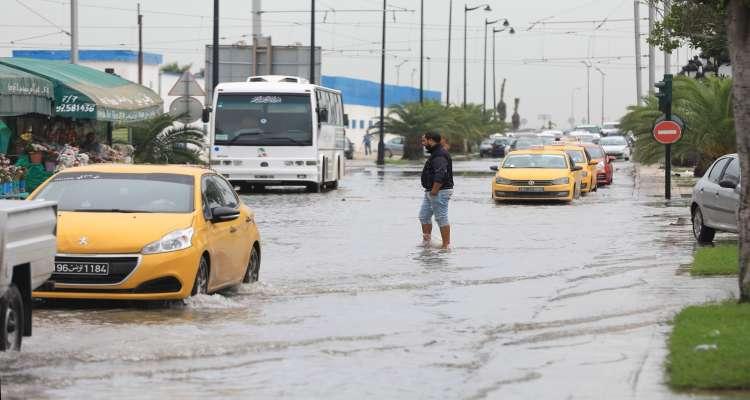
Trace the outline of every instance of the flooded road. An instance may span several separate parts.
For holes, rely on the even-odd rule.
[[[255,211],[263,239],[261,282],[167,307],[108,304],[92,308],[69,305],[43,305],[35,311],[34,336],[25,341],[22,353],[0,354],[2,398],[80,399],[85,398],[414,398],[427,399],[540,398],[579,399],[624,398],[670,399],[690,396],[671,392],[662,382],[668,321],[683,305],[734,296],[735,279],[693,279],[683,272],[694,246],[685,199],[667,205],[641,186],[630,163],[618,163],[614,184],[569,205],[494,204],[490,198],[490,161],[456,162],[456,190],[450,207],[454,249],[446,252],[422,245],[417,215],[421,196],[417,167],[388,167],[384,172],[373,167],[354,168],[337,191],[319,194],[276,192],[243,196]]]

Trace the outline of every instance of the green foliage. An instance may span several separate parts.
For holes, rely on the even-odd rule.
[[[421,136],[428,131],[434,130],[440,132],[452,146],[462,149],[465,140],[471,143],[477,142],[492,133],[505,131],[505,124],[492,119],[492,113],[483,111],[480,105],[470,104],[465,107],[453,106],[447,108],[438,102],[428,101],[421,104],[417,102],[390,106],[390,111],[385,119],[384,132],[405,136],[404,159],[413,160],[424,157],[421,148]],[[371,130],[377,130],[376,126]]]
[[[685,123],[685,128],[682,139],[671,147],[674,158],[697,158],[698,166],[696,172],[701,173],[713,160],[724,154],[736,152],[735,132],[731,96],[732,80],[720,78],[710,78],[698,80],[675,76],[672,113],[682,118]],[[635,159],[646,164],[660,161],[663,156],[663,146],[655,141],[652,136],[652,130],[655,120],[662,115],[658,108],[658,101],[652,96],[645,99],[645,104],[641,106],[629,106],[629,111],[621,120],[621,127],[626,131],[632,131],[636,137]]]
[[[750,311],[750,305],[746,304],[726,303],[722,304],[687,307],[675,317],[674,328],[669,341],[669,353],[667,370],[671,387],[682,389],[750,389]]]
[[[737,244],[723,244],[712,247],[701,247],[696,250],[693,263],[690,271],[691,275],[705,276],[724,275],[737,275],[739,271],[738,260],[738,249]]]
[[[727,11],[725,0],[673,0],[668,16],[665,20],[657,22],[648,40],[652,44],[663,50],[673,50],[685,44],[693,48],[701,49],[706,57],[713,58],[720,64],[729,63],[726,21]],[[651,0],[655,4],[663,6],[663,0]]]
[[[188,64],[183,66],[181,66],[176,62],[171,62],[173,63],[166,64],[159,69],[164,73],[175,74],[181,74],[189,70],[192,66],[192,64]]]
[[[132,139],[135,150],[134,158],[137,163],[169,164],[203,164],[199,149],[205,148],[205,134],[203,130],[186,125],[182,126],[174,126],[175,118],[169,114],[163,114],[150,120],[132,125]]]

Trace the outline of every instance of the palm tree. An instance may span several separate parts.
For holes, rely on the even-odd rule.
[[[417,102],[393,105],[389,107],[389,112],[384,121],[384,130],[388,133],[405,136],[403,159],[416,160],[423,157],[423,153],[421,150],[421,136],[428,131],[435,130],[442,131],[449,125],[451,121],[445,107],[436,101],[426,101],[421,104]]]
[[[202,164],[201,151],[205,146],[205,131],[188,125],[179,126],[175,125],[176,118],[169,114],[163,114],[152,119],[132,125],[132,143],[135,149],[134,159],[136,163],[173,164]]]
[[[731,79],[711,78],[700,80],[678,77],[674,79],[673,99],[673,114],[682,118],[685,123],[685,128],[682,139],[671,147],[675,158],[689,159],[696,158],[697,164],[695,168],[696,175],[702,175],[713,160],[722,155],[736,151],[734,124],[731,101],[731,91],[732,83]],[[638,161],[645,163],[654,163],[663,159],[664,147],[652,138],[652,128],[656,119],[662,115],[658,108],[658,100],[652,96],[645,99],[645,104],[641,106],[629,106],[629,112],[621,119],[621,126],[624,131],[632,131],[637,138],[636,143],[635,156]]]

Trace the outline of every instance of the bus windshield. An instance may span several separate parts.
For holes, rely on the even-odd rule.
[[[311,146],[313,137],[311,103],[309,94],[247,93],[225,93],[218,96],[215,114],[215,126],[214,145],[261,146]]]

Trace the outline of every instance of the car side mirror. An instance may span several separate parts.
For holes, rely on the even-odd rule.
[[[580,171],[584,168],[581,166],[576,165],[571,168],[572,171]]]
[[[318,122],[320,123],[324,122],[328,122],[328,110],[324,108],[320,108],[318,112]]]
[[[344,114],[343,117],[343,123],[345,127],[348,127],[349,125],[349,119],[348,114]]]
[[[612,162],[616,160],[616,157],[614,156],[608,156],[607,158],[609,162]]]
[[[207,107],[205,107],[202,111],[202,122],[207,123],[209,122],[210,118],[210,113],[212,112],[212,108],[209,106]]]
[[[499,169],[499,167],[495,165],[488,167],[491,169],[489,170],[496,171],[496,173]]]
[[[729,180],[722,180],[719,182],[719,186],[723,188],[732,189],[736,189],[738,185],[737,184],[736,182]]]
[[[211,209],[211,213],[212,217],[211,222],[225,222],[233,220],[239,218],[240,214],[239,210],[229,207],[219,206],[221,207],[215,207]]]

